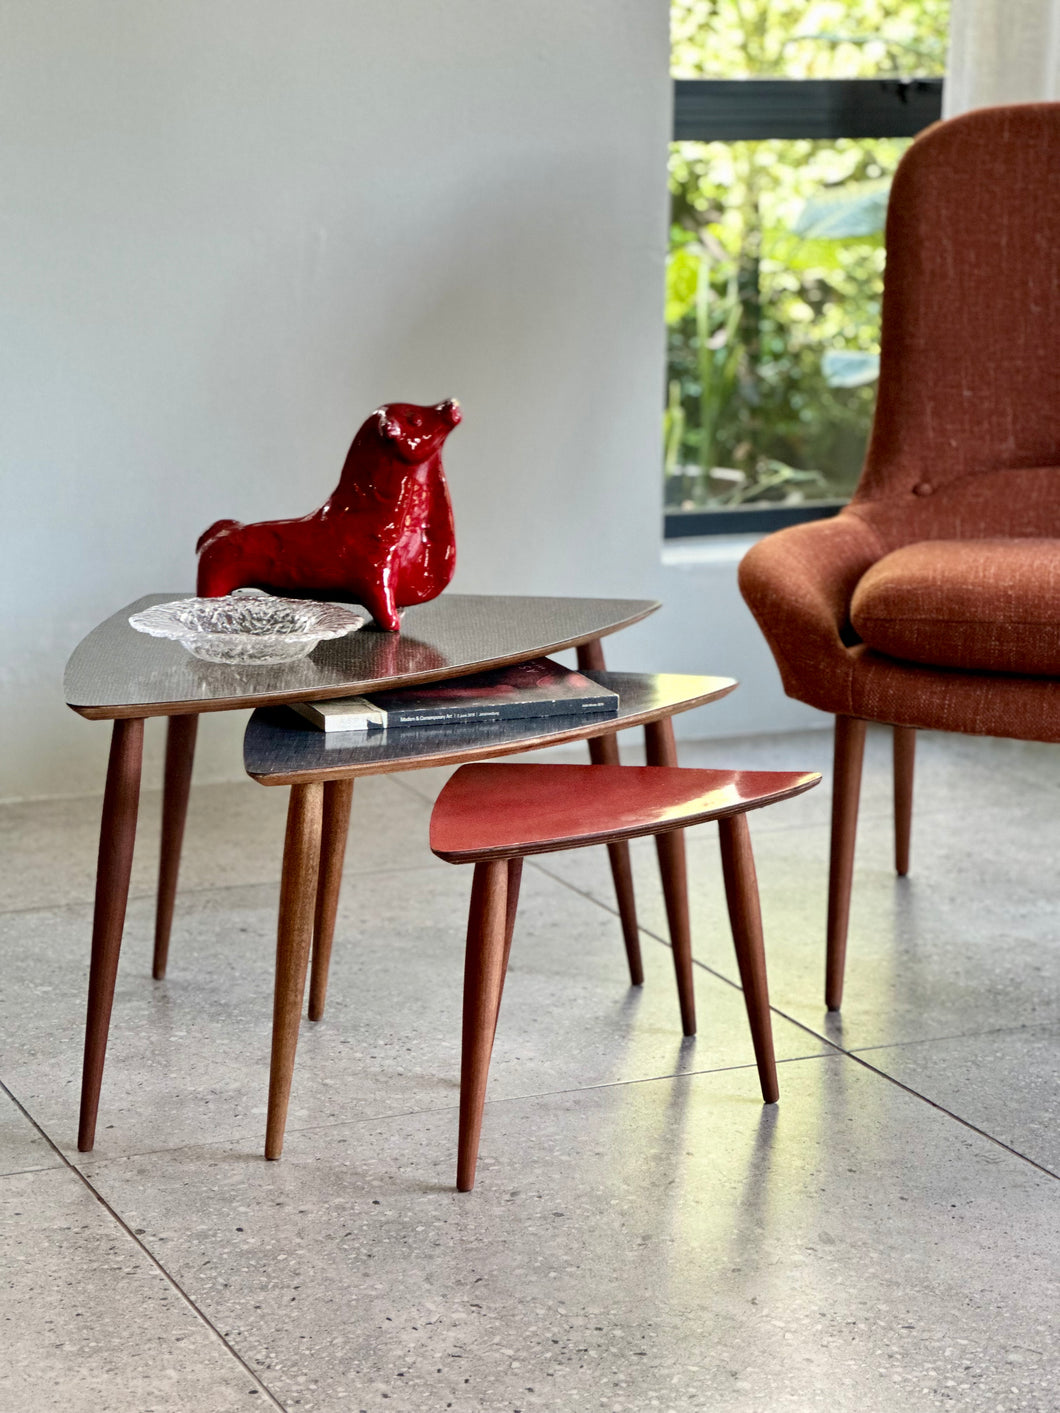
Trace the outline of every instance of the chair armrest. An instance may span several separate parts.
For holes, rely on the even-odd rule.
[[[790,527],[765,538],[748,551],[739,568],[739,586],[774,655],[787,694],[832,713],[847,714],[850,701],[850,677],[854,659],[849,644],[858,642],[849,625],[849,604],[855,586],[866,570],[888,550],[877,534],[856,512],[848,508],[833,518]]]

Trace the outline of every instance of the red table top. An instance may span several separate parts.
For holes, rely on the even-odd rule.
[[[671,767],[544,764],[465,765],[447,783],[437,799],[431,821],[430,841],[433,852],[453,863],[540,853],[661,833],[760,808],[802,793],[821,781],[818,773],[712,770]]]

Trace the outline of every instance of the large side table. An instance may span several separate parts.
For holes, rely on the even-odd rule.
[[[67,665],[63,686],[68,706],[86,718],[113,722],[98,855],[78,1144],[80,1151],[92,1150],[128,893],[139,800],[144,722],[149,717],[168,718],[154,966],[154,976],[164,976],[199,713],[355,695],[444,679],[575,647],[583,669],[603,669],[601,639],[648,616],[660,606],[651,600],[494,596],[448,594],[406,611],[399,635],[366,628],[346,638],[324,643],[308,658],[280,666],[243,668],[200,662],[175,643],[142,635],[128,626],[129,615],[187,593],[153,594],[131,603],[93,630],[76,648]],[[637,934],[628,850],[621,844],[610,852],[624,934],[633,967]],[[590,743],[592,761],[618,762],[614,723],[600,724],[611,731]]]

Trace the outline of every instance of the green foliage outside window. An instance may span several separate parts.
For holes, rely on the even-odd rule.
[[[675,142],[671,151],[672,235],[667,277],[668,391],[664,425],[667,508],[696,509],[847,497],[859,475],[874,402],[884,255],[882,233],[890,179],[907,139],[811,141]],[[945,63],[947,0],[672,0],[673,71],[678,78],[937,76]]]

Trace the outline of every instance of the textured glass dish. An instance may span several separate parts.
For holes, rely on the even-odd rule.
[[[290,599],[249,592],[214,598],[190,598],[157,605],[129,617],[130,626],[143,633],[180,642],[194,657],[213,663],[271,665],[290,661],[306,656],[320,641],[341,637],[361,627],[367,619],[343,606],[332,603]]]

